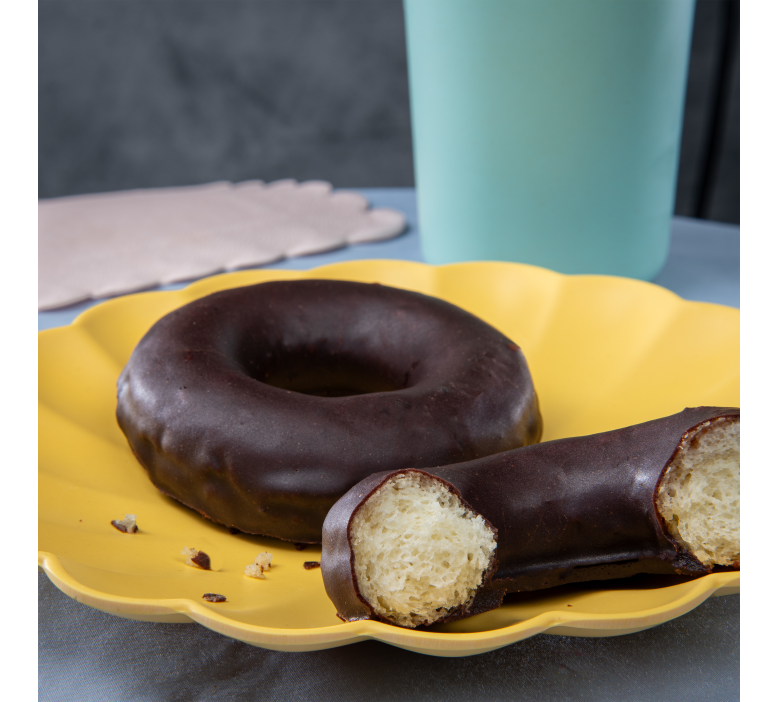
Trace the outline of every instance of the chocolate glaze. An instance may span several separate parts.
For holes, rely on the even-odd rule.
[[[498,532],[497,568],[491,580],[483,580],[483,597],[498,597],[500,593],[542,589],[568,583],[624,577],[640,573],[668,573],[700,575],[710,571],[671,537],[655,505],[657,485],[682,443],[706,423],[739,421],[739,408],[698,407],[661,419],[596,435],[556,440],[454,465],[426,469],[420,472],[435,476],[459,492],[466,502],[495,526]],[[333,507],[324,524],[322,566],[325,588],[344,620],[378,618],[358,592],[350,547],[350,527],[353,516],[370,495],[398,471],[389,471],[371,476],[354,487]]]
[[[536,442],[541,436],[541,419],[534,387],[522,352],[512,341],[476,317],[442,300],[381,285],[325,280],[276,281],[219,292],[190,303],[159,320],[138,344],[118,381],[117,420],[138,460],[159,489],[221,524],[249,533],[268,535],[296,542],[318,543],[327,511],[348,489],[368,475],[381,470],[456,463]]]

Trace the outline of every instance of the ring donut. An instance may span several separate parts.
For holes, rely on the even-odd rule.
[[[516,344],[480,319],[442,300],[381,285],[327,280],[276,281],[218,292],[186,305],[160,319],[141,340],[118,380],[117,420],[136,456],[158,489],[215,521],[248,533],[266,535],[296,542],[319,543],[327,511],[351,487],[373,472],[462,462],[540,441],[542,423],[535,391],[524,356]]]

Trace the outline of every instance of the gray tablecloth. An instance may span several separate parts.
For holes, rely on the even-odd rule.
[[[467,658],[445,659],[412,653],[377,642],[365,642],[331,650],[307,653],[280,653],[251,647],[195,625],[150,624],[121,619],[80,605],[56,589],[42,572],[39,576],[39,700],[127,700],[414,700],[635,701],[671,700],[681,702],[739,699],[739,595],[712,598],[682,617],[646,631],[620,637],[582,638],[540,635],[493,652]],[[739,228],[676,217],[669,261],[655,281],[687,299],[739,306]],[[358,258],[392,258],[422,260],[418,239],[414,192],[409,189],[362,190],[378,206],[395,207],[405,212],[411,225],[408,233],[393,241],[352,247],[325,255],[293,259],[273,267],[304,268]],[[39,329],[68,323],[90,303],[70,309],[39,314]]]

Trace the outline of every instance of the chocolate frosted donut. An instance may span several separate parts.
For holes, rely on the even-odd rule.
[[[215,521],[239,530],[299,542],[320,543],[322,523],[330,507],[353,485],[376,471],[462,462],[539,441],[542,424],[537,399],[524,356],[516,344],[480,319],[442,300],[381,285],[327,280],[276,281],[219,292],[192,302],[160,319],[138,344],[118,381],[117,420],[133,451],[157,488]]]
[[[376,619],[408,627],[462,618],[498,606],[504,593],[546,588],[567,583],[623,577],[639,573],[705,574],[716,566],[739,567],[739,409],[700,407],[639,425],[595,435],[551,441],[451,466],[373,474],[350,490],[331,510],[324,524],[321,566],[326,589],[342,620]]]

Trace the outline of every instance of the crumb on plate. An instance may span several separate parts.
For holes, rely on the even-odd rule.
[[[115,520],[111,521],[111,525],[119,531],[123,533],[133,534],[137,532],[138,528],[136,524],[136,514],[125,514],[125,518],[122,520]]]
[[[205,570],[210,570],[211,566],[210,557],[205,552],[192,548],[184,548],[181,552],[181,554],[186,556],[186,565],[187,565]]]
[[[268,552],[262,552],[255,558],[254,563],[247,566],[244,571],[246,576],[259,579],[265,579],[264,572],[271,568],[272,554]]]
[[[205,593],[201,598],[209,602],[218,603],[224,602],[228,599],[224,595],[213,593]]]

